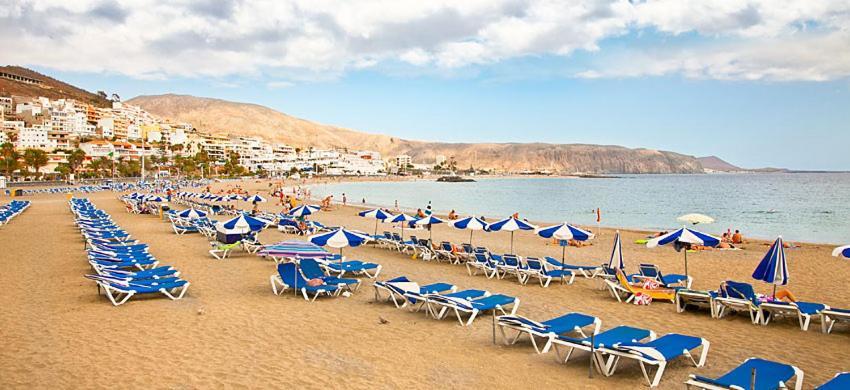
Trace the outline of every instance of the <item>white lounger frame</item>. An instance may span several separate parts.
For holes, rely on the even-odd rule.
[[[625,349],[615,348],[601,348],[602,352],[610,355],[606,365],[604,375],[609,376],[613,375],[617,368],[620,358],[626,358],[633,359],[638,361],[643,375],[650,387],[653,388],[658,386],[668,363],[663,356],[654,349],[650,348],[638,348],[642,354],[635,352],[631,352]],[[688,358],[695,367],[701,367],[705,364],[710,346],[709,340],[701,339],[700,353],[699,361],[695,360],[691,352],[687,350],[683,351],[683,355]],[[655,374],[650,379],[650,369],[646,366],[656,366]],[[641,355],[649,355],[649,357]]]

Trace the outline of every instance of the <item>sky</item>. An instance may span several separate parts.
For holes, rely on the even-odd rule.
[[[240,1],[236,0],[174,1],[44,1],[0,0],[0,62],[26,66],[92,91],[102,90],[128,98],[144,94],[178,93],[260,104],[313,121],[412,139],[455,142],[532,142],[609,144],[667,150],[698,156],[716,155],[739,166],[805,169],[850,170],[850,43],[850,2],[823,0],[708,1],[668,0],[599,1],[472,0],[462,1],[375,1],[339,2],[319,0]]]

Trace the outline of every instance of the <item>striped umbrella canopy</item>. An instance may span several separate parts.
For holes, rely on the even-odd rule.
[[[594,237],[594,234],[590,232],[567,223],[562,223],[562,224],[541,228],[536,231],[538,235],[545,238],[553,238],[559,240],[562,250],[562,264],[565,259],[566,248],[568,245],[568,240],[586,241]]]
[[[625,270],[624,258],[623,260],[620,232],[616,231],[612,253],[608,263],[608,267],[612,269],[616,269]]]
[[[223,222],[219,222],[216,226],[217,230],[225,234],[246,234],[252,232],[260,231],[271,223],[271,222],[244,214],[240,214],[239,216]]]
[[[419,225],[424,225],[429,227],[429,241],[433,242],[432,239],[433,229],[430,228],[431,225],[440,224],[444,222],[444,221],[436,217],[432,214],[425,217],[421,218],[415,220],[414,224]]]
[[[686,227],[668,233],[650,240],[646,244],[647,248],[652,248],[663,245],[674,244],[675,249],[679,250],[682,244],[693,244],[713,247],[719,245],[720,239],[705,233],[700,232]],[[687,250],[684,250],[685,273],[686,277],[689,276],[688,271],[688,261]]]
[[[833,250],[832,255],[833,256],[835,257],[839,257],[850,258],[850,245],[846,245],[844,246],[838,247]]]
[[[228,195],[223,196],[224,200],[231,201],[236,200],[240,200],[241,198],[239,195],[235,194],[228,194]]]
[[[486,222],[474,216],[470,216],[468,217],[456,220],[452,225],[454,227],[461,230],[466,229],[470,230],[470,239],[469,243],[472,247],[472,242],[473,232],[477,230],[484,230],[487,226]]]
[[[513,255],[513,250],[514,232],[518,230],[533,230],[537,228],[536,226],[524,221],[517,219],[512,216],[510,217],[487,225],[486,230],[491,231],[509,231],[511,234],[510,251]]]
[[[365,234],[345,229],[346,228],[339,228],[330,232],[317,234],[309,237],[309,241],[314,244],[321,246],[327,246],[333,248],[338,248],[340,251],[340,263],[342,260],[342,248],[350,246],[351,247],[356,247],[371,240],[371,237]]]
[[[253,203],[256,202],[266,202],[267,200],[258,194],[254,194],[254,195],[249,196],[244,199],[245,201]]]
[[[417,219],[413,217],[405,214],[404,213],[400,213],[400,214],[393,216],[390,220],[391,223],[399,222],[401,226],[401,235],[402,241],[404,238],[404,231],[405,225],[409,222],[416,220]]]
[[[366,210],[358,213],[359,217],[374,218],[375,220],[375,236],[377,233],[378,225],[379,221],[383,221],[392,217],[392,214],[386,212],[380,209],[373,209],[371,210]]]
[[[310,242],[292,240],[290,241],[284,241],[264,246],[257,254],[263,257],[271,256],[272,257],[295,258],[323,258],[327,257],[329,253],[323,248]]]
[[[306,204],[297,207],[289,211],[288,215],[296,217],[302,217],[316,213],[321,210],[321,207],[313,205],[306,205]]]
[[[754,279],[773,284],[773,291],[775,295],[777,285],[787,285],[789,277],[786,258],[784,250],[784,243],[780,235],[771,246],[768,251],[755,270],[752,275]]]
[[[207,216],[207,213],[203,211],[197,210],[193,208],[189,208],[181,211],[177,213],[178,217],[189,219],[197,219],[202,218]]]

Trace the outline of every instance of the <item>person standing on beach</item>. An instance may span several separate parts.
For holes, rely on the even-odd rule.
[[[430,216],[432,214],[432,210],[431,201],[429,201],[427,205],[425,210],[425,214],[426,216]]]
[[[398,200],[395,200],[395,211],[398,211],[399,209],[399,205]]]
[[[342,203],[344,207],[347,203],[347,198],[345,193],[342,193]]]

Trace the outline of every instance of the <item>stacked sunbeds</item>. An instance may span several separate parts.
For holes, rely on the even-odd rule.
[[[97,208],[87,199],[72,198],[69,202],[77,224],[85,241],[88,260],[94,273],[85,276],[97,284],[99,293],[103,292],[114,306],[125,304],[133,296],[140,295],[161,294],[173,300],[181,299],[185,295],[190,283],[180,277],[180,272],[171,266],[163,266],[148,250],[148,246],[132,238],[130,234],[119,227],[106,212]]]
[[[458,291],[457,286],[447,283],[435,283],[421,286],[403,276],[384,281],[376,281],[374,284],[376,300],[385,300],[393,302],[396,307],[401,308],[408,307],[413,311],[421,311],[425,309],[426,314],[435,319],[443,319],[453,313],[462,326],[470,326],[480,313],[490,312],[513,316],[521,303],[518,298],[500,294],[493,294],[486,290],[470,289]]]
[[[7,224],[13,219],[19,215],[24,211],[30,207],[31,203],[30,201],[14,200],[4,205],[0,205],[0,226]]]
[[[717,291],[704,291],[684,289],[676,291],[676,301],[677,311],[682,312],[689,308],[696,308],[707,309],[713,318],[722,318],[737,313],[747,313],[752,324],[768,325],[773,319],[792,318],[797,320],[802,331],[807,331],[812,321],[820,321],[822,333],[831,333],[837,324],[845,324],[850,323],[850,310],[846,309],[833,308],[823,303],[801,301],[793,302],[788,302],[766,299],[756,294],[753,286],[747,283],[729,280],[723,283]]]

